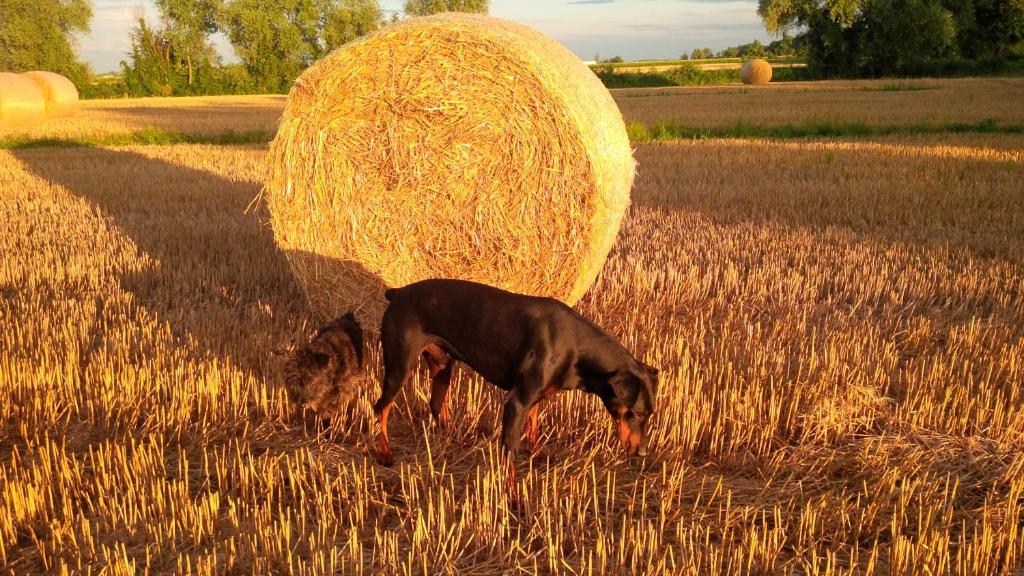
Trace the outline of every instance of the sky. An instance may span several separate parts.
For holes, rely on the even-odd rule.
[[[533,27],[557,39],[584,60],[591,60],[599,53],[602,59],[620,56],[627,60],[675,58],[695,48],[709,47],[716,50],[758,39],[766,43],[771,40],[756,14],[757,0],[492,0],[490,14],[494,16],[511,20]],[[99,73],[117,70],[129,49],[129,32],[138,13],[154,17],[157,13],[151,0],[94,0],[94,15],[91,34],[79,39],[79,54]],[[226,61],[234,61],[234,56],[225,37],[214,37],[214,44]],[[380,0],[385,11],[399,11],[404,0]]]

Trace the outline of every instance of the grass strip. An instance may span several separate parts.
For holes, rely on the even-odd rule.
[[[14,150],[40,148],[66,148],[112,146],[147,145],[202,144],[227,145],[262,144],[269,142],[274,137],[274,131],[258,130],[242,132],[228,131],[213,135],[188,134],[153,128],[147,128],[136,132],[111,134],[94,137],[34,137],[25,135],[0,138],[0,149]]]
[[[741,122],[721,127],[700,127],[669,123],[658,123],[650,126],[637,122],[630,123],[627,127],[630,140],[634,142],[728,138],[790,139],[822,137],[826,138],[958,133],[1024,134],[1024,124],[1004,124],[990,119],[972,123],[955,122],[949,123],[923,123],[904,125],[872,126],[863,122],[818,121],[770,126],[753,125]],[[228,145],[267,144],[275,134],[267,129],[242,132],[229,131],[214,135],[198,135],[148,128],[137,132],[112,134],[96,137],[45,137],[17,136],[0,138],[0,149],[15,150],[43,148],[62,148],[147,145],[201,144]]]
[[[945,123],[923,123],[903,125],[874,126],[861,122],[817,121],[771,126],[753,125],[739,122],[730,126],[716,127],[698,127],[669,123],[660,123],[649,126],[634,121],[627,126],[631,142],[640,142],[674,140],[693,140],[719,138],[750,138],[787,139],[825,137],[855,137],[957,133],[1024,134],[1024,124],[1000,124],[993,119],[970,123],[957,122]]]

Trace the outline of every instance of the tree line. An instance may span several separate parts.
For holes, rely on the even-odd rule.
[[[682,54],[679,60],[698,60],[716,58],[754,58],[796,56],[802,55],[802,46],[798,40],[787,31],[783,31],[780,39],[773,41],[766,45],[756,39],[749,43],[732,46],[716,52],[709,48],[695,48],[691,52]]]
[[[75,55],[75,38],[89,32],[93,14],[91,0],[0,0],[0,70],[19,72],[38,69],[55,71],[73,79],[84,97],[286,92],[303,69],[336,47],[371,32],[400,14],[385,14],[377,0],[155,0],[158,16],[151,21],[140,15],[130,31],[131,48],[121,66],[120,77],[110,82],[95,82],[92,70]],[[1024,62],[1024,0],[759,0],[758,12],[769,32],[782,37],[766,45],[757,40],[714,53],[710,48],[697,48],[682,58],[806,56],[811,76],[953,75],[1004,71],[1008,62]],[[405,0],[403,15],[423,15],[446,11],[488,12],[489,0]],[[227,38],[240,62],[225,65],[210,41],[218,32]]]
[[[74,38],[90,32],[93,4],[88,0],[0,0],[0,70],[21,71],[41,69],[59,72],[73,80],[85,97],[102,95],[163,96],[286,92],[302,70],[334,49],[401,17],[396,13],[386,17],[377,0],[154,0],[159,15],[153,22],[140,14],[130,32],[131,48],[121,66],[121,81],[97,84],[88,65],[76,59]],[[403,13],[409,17],[451,11],[487,13],[490,0],[406,0]],[[210,41],[217,32],[226,36],[240,62],[225,65]]]
[[[770,33],[798,30],[796,38],[805,51],[811,71],[824,76],[866,76],[939,74],[997,71],[1003,63],[1024,58],[1024,0],[759,0],[758,12]]]

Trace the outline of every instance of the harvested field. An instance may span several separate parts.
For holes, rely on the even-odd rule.
[[[290,421],[271,350],[314,323],[268,229],[246,207],[261,186],[263,148],[182,146],[0,151],[0,411],[0,567],[4,572],[301,573],[584,573],[774,573],[1015,574],[1024,570],[1024,160],[1024,137],[946,135],[832,142],[719,140],[641,145],[635,199],[610,260],[579,309],[663,371],[650,454],[644,460],[623,460],[596,398],[567,394],[554,398],[541,418],[543,448],[521,471],[525,511],[509,511],[495,448],[500,394],[465,371],[454,379],[451,431],[432,428],[423,383],[400,399],[392,418],[393,470],[376,466],[366,451],[367,412],[322,434]],[[370,355],[374,396],[381,367],[375,349]]]
[[[776,82],[764,87],[721,86],[611,90],[626,120],[649,125],[668,123],[696,129],[711,128],[728,129],[738,124],[763,127],[828,123],[853,123],[872,129],[901,127],[910,132],[921,125],[972,124],[989,122],[998,130],[1024,131],[1024,106],[1020,106],[1024,78],[987,78],[983,79],[944,79],[796,82]],[[113,145],[180,142],[182,135],[216,143],[242,143],[267,142],[274,136],[284,103],[284,96],[241,96],[81,101],[75,118],[45,120],[33,127],[0,128],[0,148],[30,146],[43,139],[58,139],[93,145]]]
[[[106,136],[120,134],[129,134],[142,131],[178,133],[201,136],[219,136],[228,132],[239,134],[260,132],[266,141],[272,137],[283,108],[285,96],[269,95],[223,96],[174,98],[154,98],[80,101],[75,117],[43,120],[31,127],[22,126],[0,130],[0,140],[18,137],[30,139],[65,139],[86,141],[99,140]]]
[[[857,122],[872,126],[962,123],[989,121],[1018,125],[1024,124],[1024,107],[1020,96],[1024,91],[1024,78],[985,78],[981,79],[946,79],[803,82],[780,82],[761,87],[693,87],[629,89],[613,92],[626,120],[646,124],[671,123],[697,127],[720,127],[743,123],[758,126],[812,122]]]

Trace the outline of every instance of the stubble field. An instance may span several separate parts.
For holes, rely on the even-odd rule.
[[[648,456],[626,460],[612,441],[610,422],[595,398],[567,393],[553,398],[541,416],[542,448],[519,468],[523,510],[509,509],[497,447],[500,394],[467,371],[453,380],[451,430],[432,427],[423,381],[408,389],[391,417],[395,468],[374,465],[367,444],[369,407],[324,433],[293,421],[278,377],[279,359],[270,352],[316,325],[259,209],[245,211],[261,187],[265,146],[189,145],[0,149],[0,568],[5,573],[326,573],[1021,574],[1024,560],[1024,135],[939,133],[836,140],[697,140],[638,144],[639,177],[620,238],[596,285],[578,308],[663,372]],[[161,122],[172,122],[174,105],[196,108],[161,129],[187,132],[203,122],[199,103],[159,103]],[[211,102],[214,131],[249,130],[255,114],[222,115]],[[382,366],[371,346],[367,400],[374,400]],[[667,116],[681,113],[677,96],[643,98]],[[908,110],[927,110],[918,90],[898,92]],[[126,128],[98,123],[78,134],[96,138]],[[855,121],[883,121],[846,109]],[[233,105],[264,107],[267,99]]]

